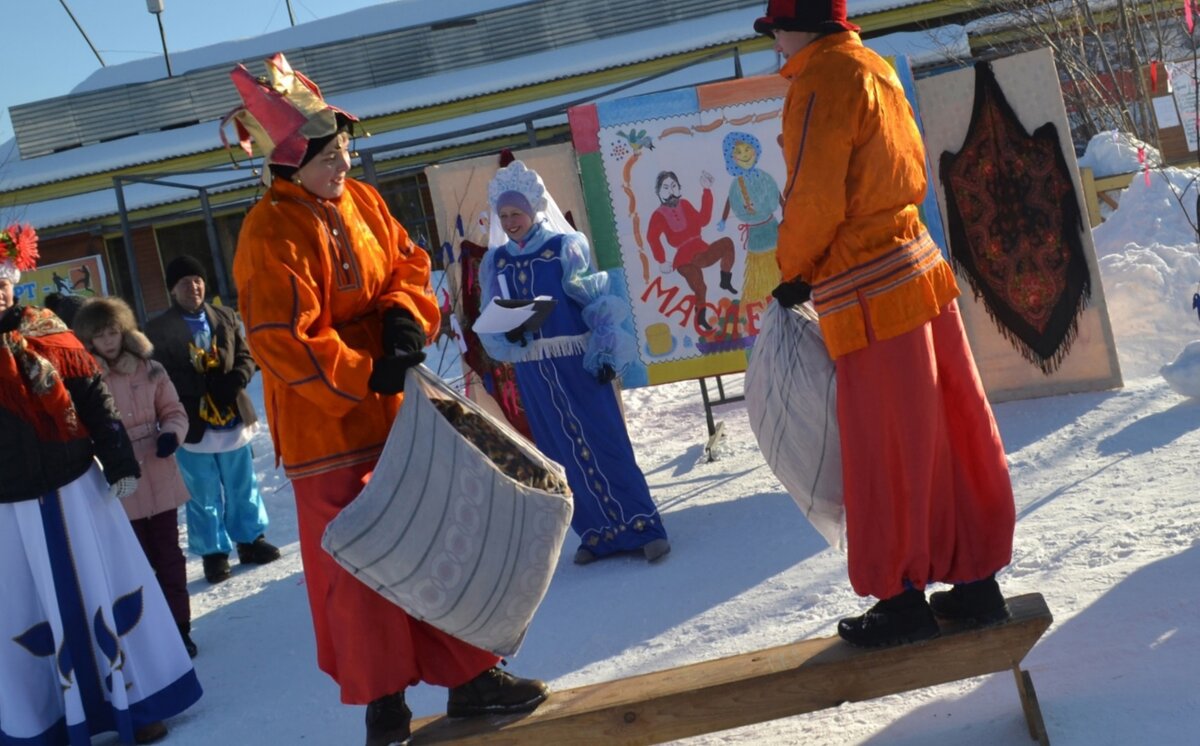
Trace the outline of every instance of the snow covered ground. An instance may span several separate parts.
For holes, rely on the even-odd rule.
[[[1121,198],[1121,207],[1094,235],[1126,385],[1123,389],[1001,404],[995,408],[1011,465],[1019,515],[1013,564],[999,576],[1006,594],[1043,593],[1056,622],[1024,661],[1035,683],[1051,741],[1060,746],[1110,744],[1195,744],[1200,726],[1200,459],[1200,403],[1175,394],[1156,372],[1200,333],[1200,321],[1190,305],[1200,277],[1195,233],[1157,171],[1148,186],[1139,176]],[[626,414],[637,453],[665,519],[674,550],[659,566],[624,557],[581,567],[571,564],[575,538],[570,534],[551,588],[510,670],[566,688],[835,633],[837,618],[859,612],[869,603],[849,590],[842,556],[829,549],[803,518],[764,464],[740,403],[715,410],[727,433],[717,462],[702,460],[704,415],[696,382],[625,391]],[[261,568],[236,568],[233,579],[213,587],[204,582],[198,558],[189,560],[198,672],[206,691],[198,705],[169,722],[171,746],[207,746],[217,743],[311,744],[325,746],[362,743],[364,708],[339,705],[336,685],[317,670],[289,485],[271,463],[271,446],[265,431],[254,445],[272,523],[267,537],[284,547],[283,560]],[[688,740],[688,744],[1031,744],[1011,674],[1002,673]],[[1136,159],[1109,138],[1097,138],[1084,163],[1116,172],[1136,169]],[[446,690],[422,686],[409,691],[409,702],[419,716],[443,711]],[[1171,182],[1184,186],[1197,172],[1171,171]]]

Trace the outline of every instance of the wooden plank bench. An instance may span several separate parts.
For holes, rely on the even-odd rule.
[[[1031,736],[1045,746],[1049,743],[1031,678],[1019,665],[1053,620],[1041,594],[1027,594],[1008,599],[1013,618],[1001,625],[984,629],[943,628],[943,634],[934,640],[886,649],[857,649],[834,637],[812,639],[765,650],[555,692],[533,714],[452,720],[439,715],[413,721],[414,745],[441,743],[470,744],[652,744],[771,720],[1006,670],[1012,670]]]

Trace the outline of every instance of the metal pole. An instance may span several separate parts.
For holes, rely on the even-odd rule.
[[[216,231],[207,188],[199,188],[198,192],[205,223],[207,237],[217,279],[217,293],[227,303],[231,300],[223,254]]]
[[[126,205],[121,177],[113,177],[122,231],[124,249],[129,270],[134,302],[134,309],[140,324],[144,324],[147,320],[145,305],[142,293],[142,288],[133,247],[133,238]]]
[[[163,24],[161,20],[161,13],[155,13],[159,29],[167,72],[168,77],[172,77],[172,73]]]
[[[361,154],[360,163],[363,173],[363,180],[378,190],[379,186],[373,155],[371,152]]]
[[[76,27],[81,34],[103,68],[106,64],[100,54],[88,36],[86,32],[76,18],[71,10],[68,6],[65,0],[60,0],[60,3],[69,16]]]
[[[286,4],[290,21],[290,25],[293,27],[296,25],[295,18],[292,6],[291,0],[286,0]]]

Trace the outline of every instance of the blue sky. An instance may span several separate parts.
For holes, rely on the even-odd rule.
[[[4,110],[0,123],[0,143],[10,139],[13,133],[8,114],[9,106],[67,94],[101,65],[59,0],[12,0],[4,3],[4,52],[0,67],[0,105]],[[290,24],[287,0],[163,0],[162,22],[169,51],[190,49],[286,28]],[[148,11],[146,0],[65,0],[67,5],[108,66],[163,54],[157,19]],[[297,25],[382,3],[381,0],[290,0]]]

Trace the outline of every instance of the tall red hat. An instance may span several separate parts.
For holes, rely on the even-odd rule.
[[[859,31],[860,27],[847,21],[846,0],[769,0],[765,15],[757,19],[754,24],[755,32],[773,36],[776,29],[782,30],[824,33],[842,31]]]
[[[244,104],[226,115],[221,123],[221,140],[229,147],[224,127],[231,119],[234,123],[238,141],[248,155],[253,155],[251,141],[255,144],[269,163],[298,168],[302,163],[310,140],[334,134],[338,129],[337,116],[341,115],[351,121],[359,121],[355,117],[325,102],[317,85],[300,72],[293,70],[282,53],[278,53],[265,61],[268,76],[255,77],[240,63],[230,74]]]

